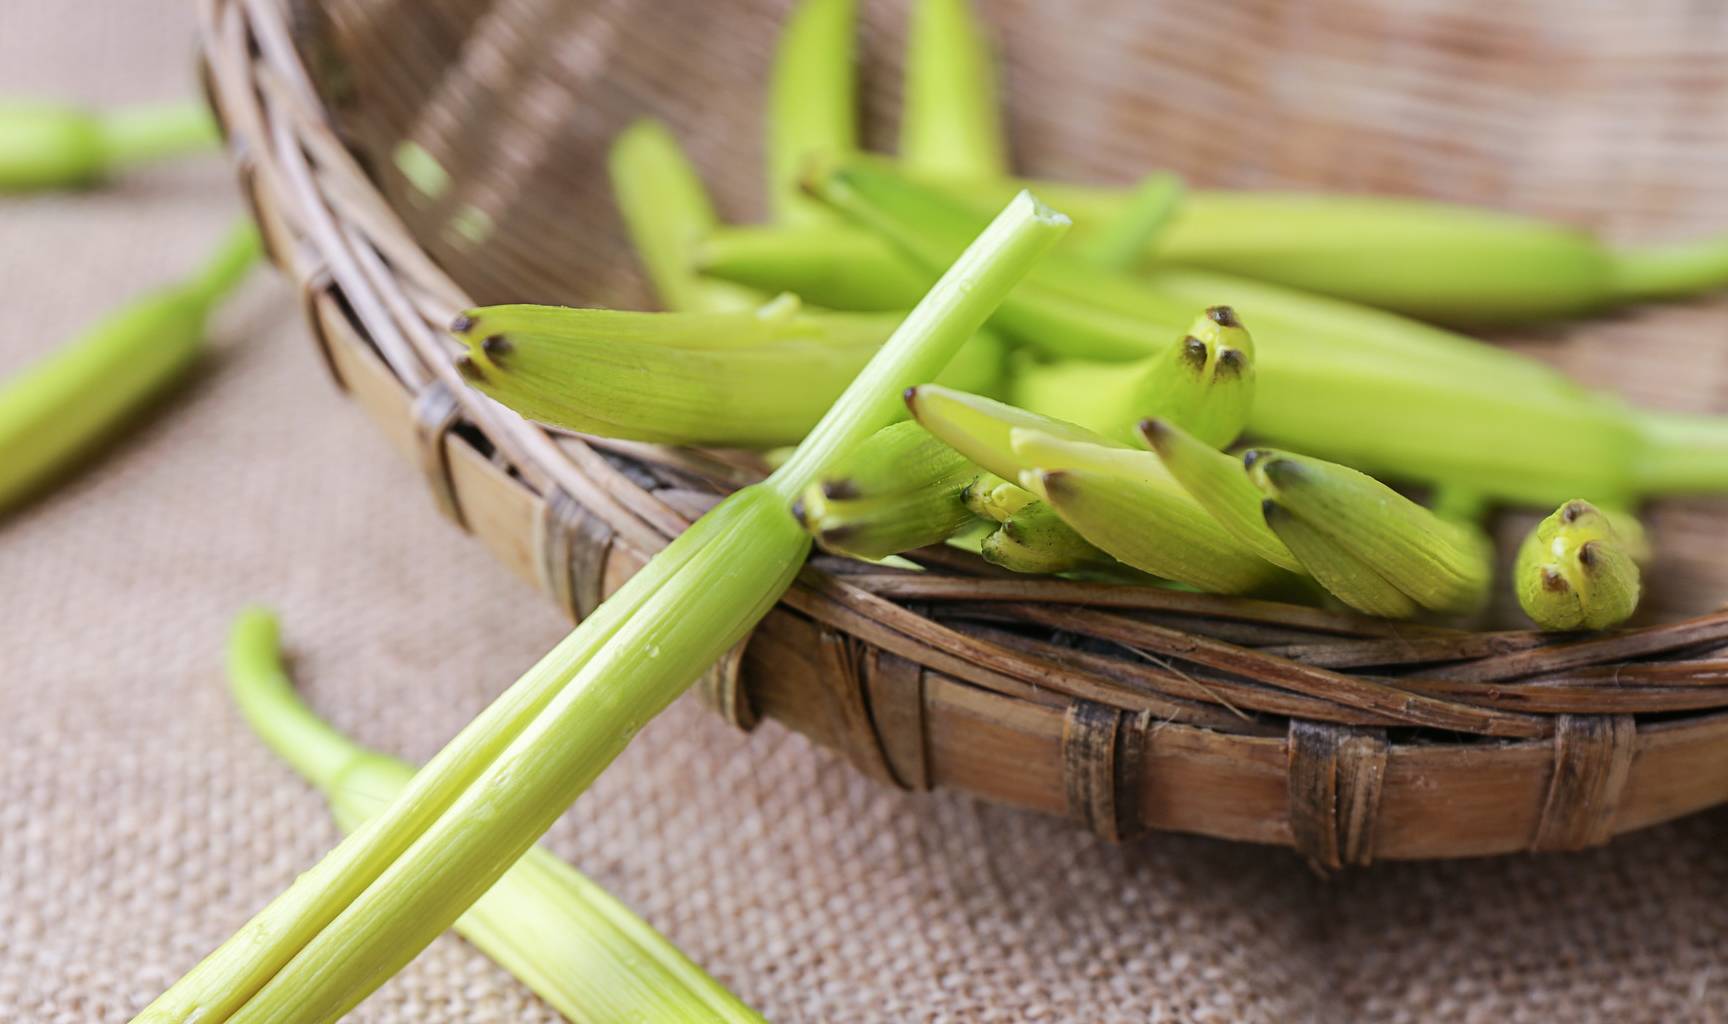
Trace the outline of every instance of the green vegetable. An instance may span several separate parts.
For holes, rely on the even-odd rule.
[[[531,847],[454,925],[456,931],[504,967],[573,1023],[665,1020],[761,1022],[758,1016],[616,898],[542,847]],[[317,717],[295,693],[279,655],[277,622],[270,613],[255,609],[241,613],[231,628],[227,668],[234,699],[258,736],[326,797],[340,827],[349,833],[377,814],[409,786],[415,770],[405,762],[361,748]]]
[[[258,916],[136,1018],[153,1024],[330,1021],[350,1009],[448,927],[521,856],[645,724],[764,616],[795,576],[811,542],[787,511],[790,504],[836,458],[893,420],[903,387],[933,375],[980,326],[999,299],[1062,233],[1068,223],[1028,197],[1018,197],[918,307],[803,443],[767,481],[731,495],[670,544],[420,771],[399,798],[351,835]]]
[[[1266,524],[1281,539],[1305,570],[1340,600],[1359,611],[1389,617],[1408,617],[1420,609],[1464,615],[1479,610],[1487,600],[1493,561],[1487,540],[1476,530],[1444,520],[1371,477],[1345,466],[1268,449],[1252,449],[1242,456],[1250,478],[1266,497],[1263,508]]]
[[[1015,370],[1010,394],[1015,404],[1040,414],[1072,422],[1113,438],[1135,437],[1134,425],[1147,416],[1158,416],[1183,427],[1214,448],[1229,444],[1241,434],[1253,404],[1255,381],[1253,340],[1229,306],[1214,306],[1160,352],[1130,364],[1070,360],[1050,362],[1023,361]]]
[[[105,113],[49,102],[0,101],[0,193],[89,186],[130,167],[216,148],[219,139],[214,122],[204,104],[187,102],[123,108]]]
[[[719,280],[796,294],[808,302],[830,308],[859,311],[905,310],[929,282],[926,272],[871,235],[842,225],[818,223],[786,227],[762,228],[715,227],[695,248],[692,259],[695,270]]]
[[[943,542],[975,521],[962,496],[981,471],[976,466],[911,420],[882,429],[840,460],[803,494],[793,511],[823,549],[871,561]]]
[[[1070,572],[1091,568],[1117,567],[1115,560],[1085,540],[1057,514],[1051,506],[1028,491],[987,472],[976,477],[965,489],[964,502],[973,512],[998,524],[980,540],[979,554],[989,562],[1016,572],[1050,574]]]
[[[1136,187],[1125,204],[1121,215],[1099,229],[1083,246],[1083,255],[1088,261],[1111,270],[1131,270],[1145,260],[1148,252],[1162,244],[1161,240],[1172,219],[1177,215],[1184,197],[1185,187],[1180,179],[1170,173],[1157,173],[1147,177]]]
[[[666,126],[659,121],[644,118],[618,135],[610,150],[608,164],[614,198],[632,242],[663,306],[671,311],[726,312],[752,310],[767,300],[762,293],[733,283],[702,277],[693,270],[693,248],[720,223],[700,176]]]
[[[768,103],[766,163],[769,187],[769,206],[775,220],[789,224],[821,223],[832,219],[828,211],[804,195],[802,186],[808,163],[814,158],[838,159],[849,155],[858,147],[858,102],[855,75],[855,42],[856,0],[801,0],[785,23],[772,70]],[[898,307],[909,308],[921,291]]]
[[[1141,254],[1143,266],[1176,266],[1216,271],[1298,288],[1438,322],[1462,325],[1506,324],[1577,316],[1632,302],[1689,296],[1728,286],[1728,237],[1644,246],[1608,246],[1581,230],[1521,215],[1428,200],[1372,196],[1214,191],[1193,193],[1162,234]],[[1070,209],[1082,231],[1102,230],[1123,216],[1132,200],[1127,189],[1039,188]],[[1004,181],[992,188],[956,179],[947,190],[967,203],[986,204],[1006,190],[1025,186]]]
[[[1287,576],[1222,527],[1185,491],[1154,454],[1131,449],[1085,429],[976,396],[933,385],[916,387],[907,400],[919,424],[994,474],[1015,482],[1046,502],[1081,537],[1119,561],[1140,571],[1217,593],[1261,592],[1287,584]]]
[[[904,102],[901,121],[900,154],[906,166],[919,172],[961,179],[1003,177],[1008,171],[1008,153],[996,82],[996,71],[992,48],[973,12],[971,0],[919,0],[912,6],[905,65]]]
[[[207,318],[214,307],[230,292],[257,258],[261,245],[254,229],[246,224],[235,231],[207,266],[187,281],[145,293],[97,322],[80,336],[0,385],[0,513],[35,495],[119,430],[190,368],[204,347]]]
[[[1520,546],[1514,569],[1514,586],[1521,607],[1540,628],[1555,630],[1604,630],[1620,625],[1636,611],[1641,595],[1640,563],[1647,555],[1641,527],[1630,516],[1613,517],[1584,500],[1567,501],[1531,531]]]
[[[1393,478],[1471,490],[1493,500],[1542,504],[1589,492],[1623,505],[1645,494],[1728,489],[1728,420],[1633,411],[1614,398],[1588,393],[1549,367],[1458,335],[1374,310],[1271,285],[1191,271],[1166,271],[1138,280],[1061,259],[1059,254],[1042,263],[992,320],[1007,334],[1054,355],[1107,361],[1143,358],[1198,306],[1226,302],[1254,327],[1256,387],[1247,429],[1260,439]],[[837,208],[902,245],[915,261],[929,265],[950,249],[953,232],[967,230],[963,208],[875,163],[860,160],[834,172],[820,190]]]
[[[1141,437],[1185,490],[1227,531],[1265,560],[1292,572],[1304,572],[1301,564],[1266,523],[1262,510],[1264,495],[1244,470],[1242,460],[1203,442],[1166,420],[1150,419],[1140,424]]]
[[[884,314],[839,314],[801,310],[794,299],[773,304],[756,313],[666,314],[526,305],[483,307],[465,312],[451,329],[471,347],[464,374],[476,388],[530,418],[580,432],[661,443],[772,447],[796,442],[806,434],[896,328],[899,318]],[[999,340],[983,331],[966,345],[941,377],[992,390],[1002,377],[1003,355]]]

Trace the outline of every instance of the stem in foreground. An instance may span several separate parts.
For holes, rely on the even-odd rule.
[[[763,1020],[622,903],[543,848],[535,847],[522,858],[454,924],[457,931],[572,1021],[696,1020],[759,1024]],[[229,635],[228,666],[232,694],[253,729],[267,745],[324,794],[340,826],[347,832],[374,815],[410,782],[414,770],[406,763],[362,748],[321,721],[297,695],[280,660],[277,622],[271,614],[254,608],[238,616]]]
[[[789,513],[790,499],[834,458],[897,416],[900,390],[937,372],[1068,224],[1028,196],[1018,196],[892,337],[794,455],[767,483],[742,490],[709,512],[650,562],[420,771],[397,800],[344,841],[258,916],[141,1014],[138,1021],[211,1024],[227,1021],[318,1022],[333,1020],[359,1002],[444,930],[524,853],[644,725],[769,611],[801,568],[810,541]]]

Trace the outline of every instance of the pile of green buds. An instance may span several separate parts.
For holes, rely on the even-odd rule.
[[[455,325],[472,350],[464,369],[475,386],[531,418],[580,432],[672,444],[774,448],[799,442],[908,310],[1014,192],[1026,187],[1074,219],[1076,229],[1017,286],[938,378],[907,393],[911,416],[849,452],[798,499],[797,518],[825,550],[872,561],[955,544],[1007,569],[1328,603],[1387,617],[1477,615],[1494,589],[1495,555],[1483,522],[1498,507],[1602,510],[1539,526],[1512,568],[1512,589],[1534,622],[1551,629],[1606,629],[1635,612],[1646,545],[1632,513],[1645,496],[1728,488],[1728,421],[1643,411],[1581,388],[1553,369],[1439,326],[1504,324],[1582,315],[1623,303],[1698,293],[1728,283],[1728,240],[1616,249],[1572,229],[1514,215],[1408,199],[1189,190],[1163,170],[1123,189],[1013,179],[989,40],[967,0],[922,0],[911,8],[898,156],[861,153],[856,111],[855,0],[804,0],[787,21],[770,81],[766,162],[769,224],[723,225],[693,165],[663,124],[640,121],[617,138],[610,164],[617,204],[666,313],[518,306],[473,309]]]

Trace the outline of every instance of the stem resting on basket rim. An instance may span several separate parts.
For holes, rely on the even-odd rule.
[[[442,932],[524,853],[644,725],[769,611],[796,575],[811,544],[789,512],[791,501],[832,460],[899,415],[902,390],[939,371],[1031,265],[1065,232],[1069,222],[1024,194],[1016,198],[907,319],[791,458],[763,484],[743,489],[706,514],[653,559],[416,774],[400,798],[355,832],[136,1019],[155,1023],[329,1022],[349,1010]]]

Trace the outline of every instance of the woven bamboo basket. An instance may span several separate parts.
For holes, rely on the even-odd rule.
[[[1728,800],[1728,614],[1695,615],[1713,595],[1711,577],[1670,568],[1694,617],[1588,639],[1395,624],[1270,603],[1005,575],[956,553],[929,552],[927,573],[898,572],[818,556],[749,642],[706,676],[700,690],[736,726],[771,718],[834,749],[882,783],[917,791],[940,785],[1075,820],[1113,840],[1156,828],[1292,846],[1321,866],[1579,848]],[[475,302],[528,301],[637,306],[646,301],[608,198],[604,151],[614,132],[643,113],[665,117],[691,146],[732,214],[757,211],[759,101],[782,0],[204,0],[205,79],[276,265],[300,288],[306,318],[335,380],[419,469],[439,509],[576,618],[589,611],[694,517],[754,471],[748,459],[546,433],[461,386],[444,326]],[[1613,230],[1728,227],[1728,145],[1671,127],[1721,66],[1691,63],[1681,2],[1579,12],[1572,4],[1321,5],[1302,13],[1243,2],[1005,1],[981,5],[1001,37],[1020,160],[1043,175],[1125,180],[1150,165],[1170,166],[1202,184],[1311,186],[1428,194],[1516,206]],[[1669,326],[1722,339],[1728,316],[1720,303],[1646,315],[1599,330],[1582,350],[1536,341],[1576,371],[1625,386],[1640,400],[1707,409],[1719,396],[1698,375],[1638,373]],[[878,133],[892,121],[902,4],[865,2],[866,114]],[[437,200],[416,192],[397,165],[404,141],[430,154],[450,177]],[[1721,506],[1692,504],[1669,518],[1706,524]]]

